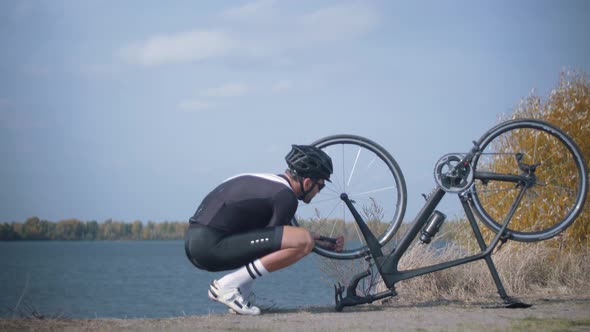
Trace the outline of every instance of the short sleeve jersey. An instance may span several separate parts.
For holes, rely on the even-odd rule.
[[[206,196],[194,214],[190,219],[190,223],[196,223],[231,233],[239,233],[261,228],[284,225],[289,225],[296,212],[298,201],[288,181],[279,175],[267,174],[241,174],[224,181]]]

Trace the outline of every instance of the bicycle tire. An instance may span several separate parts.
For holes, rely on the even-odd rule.
[[[341,193],[346,193],[378,240],[381,245],[385,245],[394,235],[402,223],[407,203],[407,191],[404,177],[399,166],[393,157],[381,146],[366,138],[353,135],[333,135],[314,141],[312,145],[319,147],[331,156],[334,166],[334,172],[331,177],[331,182],[326,182],[326,187],[308,204],[300,203],[296,218],[291,222],[297,226],[301,226],[321,235],[331,237],[339,235],[354,227],[357,233],[348,234],[343,251],[337,252],[317,246],[313,249],[317,254],[334,259],[353,259],[367,255],[369,250],[348,209],[340,197]]]
[[[525,193],[508,226],[508,230],[512,239],[523,242],[532,242],[545,240],[554,237],[571,225],[582,211],[588,188],[587,167],[579,148],[571,138],[559,128],[540,120],[525,119],[507,121],[496,126],[483,135],[478,143],[480,150],[473,159],[474,172],[489,171],[499,173],[524,175],[529,174],[530,182],[518,183],[476,179],[471,189],[472,199],[471,204],[480,220],[488,227],[496,233],[501,229],[505,217],[510,209],[513,200],[508,198],[516,199],[518,191],[525,187]],[[523,164],[519,165],[518,153],[522,153],[520,157]],[[522,165],[538,165],[534,169]]]

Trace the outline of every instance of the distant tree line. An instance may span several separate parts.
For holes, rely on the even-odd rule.
[[[149,221],[145,224],[138,220],[130,223],[109,219],[103,222],[91,221],[83,221],[76,219],[68,219],[55,222],[40,219],[37,217],[30,217],[23,223],[14,222],[0,224],[0,241],[33,240],[85,240],[89,241],[96,240],[180,240],[184,238],[184,233],[188,226],[188,222],[157,222]]]

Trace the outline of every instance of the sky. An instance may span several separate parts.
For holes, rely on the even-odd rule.
[[[328,1],[294,0],[226,1],[2,0],[0,4],[0,222],[21,222],[34,215],[52,222],[74,217],[81,220],[162,221],[187,221],[203,197],[220,182],[233,175],[246,172],[281,173],[285,168],[284,157],[292,144],[307,144],[332,134],[353,134],[366,137],[385,147],[399,163],[408,186],[408,217],[413,217],[423,202],[421,195],[434,188],[433,166],[445,153],[467,151],[472,143],[533,92],[547,97],[563,70],[590,71],[590,1],[575,1]]]

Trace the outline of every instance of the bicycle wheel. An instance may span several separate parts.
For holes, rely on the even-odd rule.
[[[401,224],[406,208],[407,195],[404,177],[397,163],[387,151],[374,142],[362,137],[350,135],[335,135],[318,140],[312,144],[322,149],[332,158],[334,169],[330,182],[326,182],[326,187],[308,204],[300,203],[294,224],[328,237],[345,236],[345,246],[343,252],[337,252],[318,247],[313,250],[323,256],[336,259],[351,259],[364,256],[369,252],[365,241],[350,211],[340,197],[343,192],[353,201],[354,206],[382,245],[391,239]]]
[[[580,150],[570,137],[559,129],[548,123],[537,120],[513,120],[501,124],[488,131],[478,142],[481,152],[474,157],[473,162],[475,173],[475,181],[472,187],[472,206],[483,223],[497,233],[500,229],[520,191],[524,189],[524,193],[508,226],[514,240],[525,242],[539,241],[551,238],[566,229],[582,211],[587,192],[587,169]],[[508,174],[517,175],[521,180],[509,180],[490,179],[484,172],[491,174]]]

